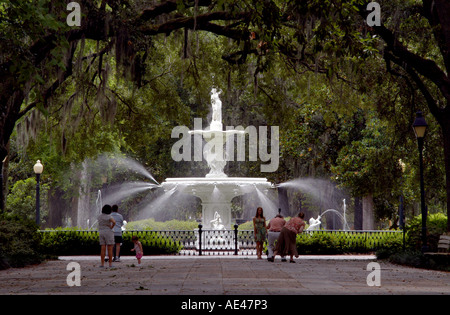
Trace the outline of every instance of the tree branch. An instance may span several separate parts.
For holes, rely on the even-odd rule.
[[[153,19],[163,14],[168,14],[176,10],[178,6],[176,0],[167,0],[150,8],[144,9],[140,15],[137,20],[143,22]],[[212,0],[197,0],[190,4],[184,4],[188,7],[194,7],[195,5],[199,6],[208,6],[212,4]]]
[[[426,17],[430,24],[435,38],[437,42],[441,52],[448,73],[450,73],[450,2],[447,0],[424,0],[421,14]]]
[[[388,29],[382,24],[379,26],[372,26],[373,30],[383,39],[386,44],[386,50],[392,53],[392,55],[397,57],[397,59],[402,61],[399,65],[406,70],[407,67],[411,67],[415,69],[418,74],[422,75],[432,81],[440,90],[446,99],[450,99],[450,80],[443,70],[433,61],[422,57],[409,51],[400,41],[398,41],[392,31]],[[366,20],[368,13],[365,9],[365,5],[361,5],[359,11],[360,15]]]
[[[248,37],[250,33],[227,26],[222,26],[209,22],[214,21],[242,20],[243,23],[249,16],[248,12],[243,12],[236,14],[223,11],[219,12],[214,12],[208,13],[195,17],[181,17],[172,19],[165,23],[156,25],[141,26],[140,31],[146,35],[155,35],[163,33],[169,35],[172,31],[184,28],[193,29],[195,24],[195,30],[202,30],[225,36],[233,39],[240,40]]]
[[[77,46],[76,42],[73,42],[70,49],[69,56],[67,59],[65,66],[65,70],[59,74],[58,78],[46,89],[42,96],[45,108],[48,100],[51,96],[68,77],[72,75],[73,69],[73,59],[75,51]],[[23,110],[18,113],[18,119],[25,115],[29,111],[35,107],[40,101],[36,101],[26,106]]]

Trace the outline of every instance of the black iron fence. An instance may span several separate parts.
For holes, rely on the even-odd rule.
[[[202,229],[200,224],[198,231],[198,238],[199,242],[198,251],[198,255],[250,255],[256,253],[256,244],[254,240],[253,230],[243,230],[239,231],[237,225],[235,225],[233,230],[222,230]]]
[[[132,236],[137,236],[144,247],[144,251],[147,255],[164,254],[191,255],[251,255],[256,254],[256,244],[254,240],[253,230],[238,230],[237,225],[232,230],[216,230],[199,228],[194,230],[172,230],[168,231],[132,230],[124,231],[123,238],[122,255],[131,254],[130,250],[133,245],[131,241]],[[351,252],[368,252],[375,251],[381,248],[399,248],[404,247],[404,236],[402,231],[334,231],[320,230],[318,231],[304,232],[297,236],[297,245],[300,254],[335,254]],[[47,252],[57,255],[85,255],[98,254],[98,232],[91,230],[60,229],[56,230],[46,230],[42,231],[43,246]]]
[[[186,231],[144,231],[132,230],[124,232],[124,239],[130,238],[135,235],[144,240],[143,245],[161,245],[168,244],[171,240],[176,246],[178,255],[251,255],[256,253],[256,245],[253,234],[253,230],[238,230],[236,225],[233,230],[225,230],[203,229],[200,224],[198,229]]]

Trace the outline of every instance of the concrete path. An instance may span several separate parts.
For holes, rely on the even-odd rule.
[[[61,257],[57,260],[45,262],[39,265],[0,271],[0,294],[56,294],[84,295],[123,294],[133,295],[140,294],[165,295],[246,295],[353,294],[450,294],[450,273],[405,267],[379,261],[376,269],[368,268],[368,263],[376,261],[374,256],[367,255],[346,256],[300,256],[294,264],[277,260],[273,263],[264,260],[258,260],[253,256],[145,256],[141,265],[137,265],[137,260],[133,257],[123,257],[121,262],[113,264],[113,268],[99,268],[99,256],[73,256]],[[68,286],[67,279],[74,280],[72,269],[67,270],[69,262],[77,262],[80,267],[80,286]],[[376,286],[378,278],[380,286]]]

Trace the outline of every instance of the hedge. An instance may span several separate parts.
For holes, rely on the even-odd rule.
[[[31,220],[7,213],[0,215],[0,270],[12,267],[23,267],[30,264],[36,264],[42,262],[45,258],[40,251],[40,244],[41,240],[40,235],[37,231],[37,225]]]
[[[299,254],[333,254],[356,253],[364,253],[371,252],[382,249],[399,250],[403,247],[403,233],[399,231],[320,231],[305,232],[297,236],[297,249]]]
[[[431,252],[436,252],[439,239],[440,235],[444,234],[446,232],[447,224],[447,216],[442,213],[436,213],[427,215],[427,240],[430,253]],[[408,245],[414,249],[420,250],[422,246],[422,216],[418,215],[411,220],[407,227],[408,234],[410,235]]]
[[[46,230],[41,232],[42,238],[41,247],[44,254],[51,255],[98,255],[100,251],[98,231],[81,231],[74,228],[60,228],[55,230]],[[158,233],[142,231],[125,231],[123,234],[123,244],[121,250],[121,255],[135,255],[130,251],[134,245],[131,240],[132,235],[137,235],[142,244],[145,255],[151,255],[172,254],[176,253],[181,249],[181,245],[168,237],[162,236]]]

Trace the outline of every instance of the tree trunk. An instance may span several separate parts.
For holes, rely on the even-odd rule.
[[[363,197],[362,204],[363,220],[363,230],[374,230],[374,207],[373,196],[371,193]]]
[[[4,160],[8,153],[8,144],[16,123],[19,114],[19,110],[24,98],[24,95],[22,91],[14,91],[14,86],[8,82],[4,83],[0,83],[0,94],[4,94],[0,98],[0,161]],[[0,72],[0,77],[4,80],[14,80],[10,77],[3,77]]]
[[[357,230],[362,230],[363,228],[363,216],[362,201],[360,197],[355,197],[354,217],[354,229]]]
[[[49,213],[48,216],[48,225],[47,227],[51,228],[60,227],[64,227],[66,224],[66,219],[68,211],[70,208],[70,204],[68,200],[64,198],[64,191],[56,187],[50,187],[48,194]]]
[[[87,228],[92,224],[95,218],[91,218],[90,213],[90,201],[91,179],[91,175],[88,170],[87,160],[82,162],[82,168],[80,172],[80,183],[78,199],[77,214],[77,221],[76,225],[82,229]]]
[[[278,198],[279,202],[278,203],[281,210],[281,214],[284,216],[286,216],[290,215],[290,210],[289,206],[288,193],[286,188],[282,187],[278,187]]]

